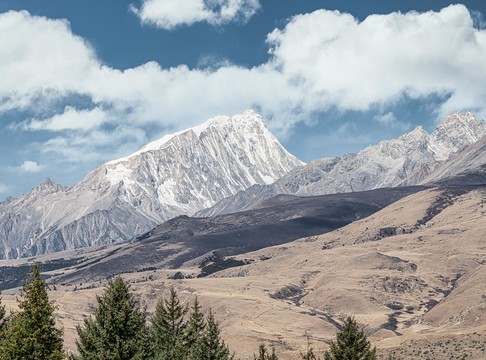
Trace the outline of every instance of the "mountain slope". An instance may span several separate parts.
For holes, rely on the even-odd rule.
[[[392,349],[404,359],[418,359],[417,352],[430,351],[433,344],[438,358],[452,358],[466,350],[469,358],[482,359],[481,347],[486,338],[486,319],[484,309],[486,251],[484,244],[486,229],[484,225],[486,194],[486,186],[446,185],[413,193],[394,202],[388,194],[398,194],[407,188],[380,189],[368,192],[367,201],[375,199],[380,203],[389,199],[392,204],[373,214],[334,231],[232,257],[230,266],[201,278],[182,278],[186,275],[197,274],[200,269],[185,262],[181,268],[170,269],[171,263],[192,242],[195,247],[206,244],[207,235],[226,232],[239,242],[234,226],[249,225],[264,220],[263,212],[250,211],[239,220],[235,214],[212,219],[190,219],[183,217],[173,219],[136,242],[111,245],[100,249],[100,253],[84,262],[77,262],[89,249],[68,253],[44,255],[43,259],[56,257],[63,267],[47,269],[45,274],[53,290],[51,294],[60,306],[59,322],[66,330],[67,349],[74,349],[75,325],[80,324],[106,283],[105,277],[124,269],[123,277],[131,283],[140,303],[152,314],[157,300],[167,296],[172,285],[177,290],[183,302],[191,303],[196,295],[205,309],[211,308],[222,328],[222,336],[239,358],[250,357],[261,342],[274,345],[280,359],[295,359],[306,346],[305,332],[311,335],[315,352],[322,354],[347,315],[354,315],[384,357]],[[298,209],[297,214],[310,210],[304,217],[326,209],[336,220],[340,214],[332,214],[335,203],[311,203],[312,199],[280,196],[258,205],[259,210],[269,210],[275,226],[287,226],[277,219],[288,217],[293,209]],[[353,193],[322,196],[329,199],[346,198],[356,200],[365,193]],[[15,302],[15,291],[10,289],[3,292],[3,301],[10,305]],[[467,338],[479,339],[479,333],[482,341],[477,348],[470,348]],[[27,272],[29,260],[8,262],[17,265],[22,262]],[[180,234],[185,236],[183,246],[179,246]],[[446,340],[457,346],[443,347]],[[254,244],[260,242],[256,233],[253,240]],[[53,260],[45,265],[56,265]],[[226,236],[226,245],[232,243]],[[350,206],[348,214],[354,213]]]
[[[178,268],[190,265],[195,266],[209,258],[236,255],[275,245],[287,243],[300,238],[326,233],[368,216],[399,199],[425,189],[425,187],[404,187],[389,189],[379,189],[371,191],[310,197],[301,197],[281,195],[259,204],[258,209],[208,218],[195,218],[180,216],[167,221],[129,243],[116,244],[99,251],[95,248],[93,253],[87,255],[88,259],[72,267],[66,276],[61,276],[57,281],[64,283],[76,283],[80,281],[96,280],[122,273],[135,272],[148,268]]]
[[[448,182],[449,183],[454,182],[467,183],[472,185],[477,184],[486,184],[486,136],[465,149],[452,159],[440,165],[436,169],[421,180],[418,184],[427,184]],[[459,177],[462,179],[459,181]]]
[[[58,186],[48,179],[29,193],[17,199],[10,199],[0,204],[0,258],[16,258],[87,246],[106,244],[126,239],[147,231],[166,220],[180,214],[191,214],[237,192],[256,184],[267,184],[272,183],[302,162],[288,153],[268,130],[261,117],[252,111],[231,117],[221,116],[209,120],[201,125],[163,138],[147,145],[128,157],[107,162],[89,174],[78,184],[68,187]]]
[[[250,208],[253,204],[278,194],[289,194],[306,196],[345,192],[360,191],[393,186],[403,183],[407,179],[406,185],[415,185],[440,164],[453,156],[486,135],[486,125],[484,121],[478,121],[471,112],[464,114],[456,112],[448,115],[432,134],[429,134],[420,126],[396,139],[383,141],[376,145],[371,145],[357,154],[348,154],[342,157],[327,158],[311,161],[307,165],[296,168],[271,185],[257,185],[221,201],[212,207],[198,212],[196,216],[211,216],[239,211]],[[428,167],[429,171],[420,176],[415,175]]]
[[[235,260],[245,259],[249,264],[215,273],[211,283],[186,282],[180,285],[189,287],[203,299],[205,291],[214,307],[232,314],[230,318],[223,317],[235,343],[245,335],[255,342],[275,339],[275,334],[286,334],[281,337],[280,351],[293,347],[294,354],[299,352],[299,343],[304,344],[303,334],[306,330],[313,335],[313,344],[323,344],[321,340],[333,338],[347,315],[354,314],[359,322],[366,325],[377,347],[411,347],[411,341],[424,336],[431,341],[439,341],[454,334],[486,333],[486,318],[484,314],[484,239],[486,232],[484,225],[486,194],[485,187],[464,186],[436,188],[411,195],[368,217],[333,232],[312,238],[237,256]],[[244,286],[250,288],[251,294],[242,294],[227,301],[222,290],[218,298],[209,292],[216,287],[236,293]],[[405,359],[417,359],[417,354],[411,354]]]

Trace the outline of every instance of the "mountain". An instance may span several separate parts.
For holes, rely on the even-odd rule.
[[[375,190],[363,192],[306,197],[282,195],[266,200],[256,209],[208,218],[193,218],[186,216],[180,216],[169,220],[131,241],[91,250],[85,249],[84,255],[76,254],[78,264],[69,263],[70,271],[55,281],[64,283],[75,283],[86,281],[97,281],[116,274],[131,273],[150,268],[158,269],[167,268],[176,269],[191,266],[199,266],[210,259],[214,259],[241,254],[271,246],[288,243],[299,238],[315,236],[331,231],[368,216],[397,200],[425,189],[419,186]],[[227,266],[226,262],[222,262],[219,266]]]
[[[251,208],[254,204],[278,194],[287,194],[307,196],[346,192],[361,191],[399,185],[413,185],[418,183],[441,164],[486,135],[486,123],[477,119],[470,111],[465,114],[454,112],[445,117],[432,134],[429,134],[420,126],[394,140],[385,140],[376,145],[371,145],[357,154],[348,154],[341,157],[325,158],[309,162],[307,165],[296,168],[271,185],[255,185],[228,198],[222,200],[210,208],[198,212],[195,216],[213,216],[219,214],[230,213]]]
[[[418,184],[428,184],[457,183],[473,185],[486,184],[486,136],[475,143],[466,148],[450,160],[442,164],[422,179]]]
[[[17,199],[10,199],[0,204],[0,258],[17,258],[95,245],[102,245],[128,239],[147,231],[166,220],[182,214],[190,214],[214,204],[218,201],[256,184],[270,184],[303,163],[286,151],[267,128],[262,118],[250,109],[239,116],[217,116],[200,125],[172,135],[168,135],[143,147],[138,151],[124,158],[106,162],[89,174],[80,183],[67,187],[60,186],[48,179],[29,193]]]
[[[306,165],[288,153],[268,130],[261,117],[250,110],[234,117],[220,116],[209,120],[203,124],[152,142],[130,156],[105,163],[89,174],[78,184],[67,187],[60,186],[49,179],[18,199],[10,198],[0,204],[0,258],[16,258],[96,245],[102,245],[129,239],[146,232],[167,220],[179,215],[209,216],[230,213],[250,208],[263,200],[279,194],[306,196],[367,190],[390,186],[423,183],[424,179],[462,150],[486,135],[486,124],[476,119],[472,113],[450,113],[431,135],[420,127],[394,140],[388,140],[372,145],[356,154],[315,160]]]

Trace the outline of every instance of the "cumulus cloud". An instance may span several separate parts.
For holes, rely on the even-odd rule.
[[[44,154],[52,153],[61,156],[63,161],[79,165],[81,163],[95,163],[102,159],[112,159],[124,156],[129,153],[136,151],[141,144],[145,144],[150,140],[146,135],[145,131],[135,127],[124,125],[120,125],[116,129],[107,131],[98,129],[90,132],[88,136],[73,132],[56,136],[43,143],[39,151]]]
[[[9,189],[7,185],[0,183],[0,194],[2,194],[7,193]]]
[[[117,125],[121,123],[142,125],[155,122],[167,128],[179,128],[195,124],[210,116],[223,113],[235,113],[257,105],[263,100],[268,109],[286,108],[290,98],[298,94],[298,89],[292,89],[278,71],[266,65],[251,69],[225,64],[213,69],[193,70],[184,65],[165,69],[155,62],[149,62],[138,67],[121,70],[105,66],[98,60],[91,47],[82,39],[72,33],[67,22],[34,16],[25,11],[17,12],[11,11],[0,15],[0,46],[3,52],[0,61],[1,76],[0,89],[0,112],[12,109],[37,109],[40,102],[46,107],[74,94],[88,96],[94,104],[94,109],[80,109],[70,104],[62,113],[46,119],[36,119],[24,125],[26,129],[55,131],[71,129],[85,130],[95,128],[104,122],[116,119]]]
[[[43,168],[43,166],[34,161],[25,160],[20,166],[19,169],[23,172],[29,173],[33,173],[41,171]]]
[[[218,114],[234,114],[253,107],[263,114],[274,131],[286,131],[297,121],[307,120],[314,113],[332,108],[365,111],[376,106],[386,116],[390,106],[405,96],[414,99],[435,95],[444,96],[438,113],[470,108],[486,116],[486,31],[475,27],[470,12],[463,5],[454,5],[437,12],[373,15],[360,22],[352,16],[335,11],[321,10],[293,17],[284,28],[275,30],[268,35],[269,61],[253,68],[239,67],[226,62],[214,67],[191,69],[184,65],[165,69],[154,61],[133,68],[117,69],[102,64],[89,44],[72,33],[67,21],[34,16],[25,11],[0,14],[0,113],[12,109],[37,110],[39,103],[46,107],[64,100],[67,106],[60,114],[41,116],[22,125],[24,130],[49,131],[57,134],[43,145],[45,151],[62,153],[67,158],[92,156],[130,140],[138,142],[147,140],[148,127],[155,127],[158,132],[180,130]],[[91,101],[90,108],[82,108],[68,102],[72,94],[88,97]],[[235,10],[247,2],[220,2],[221,14],[225,4]],[[152,1],[145,1],[139,13]]]
[[[392,111],[387,113],[374,116],[374,120],[375,120],[383,124],[388,125],[394,124],[397,120],[397,119]]]
[[[259,0],[154,0],[144,0],[141,7],[137,8],[133,5],[130,6],[131,11],[135,13],[141,20],[145,24],[150,24],[163,29],[170,30],[183,25],[189,26],[195,23],[202,22],[206,22],[212,25],[223,25],[232,22],[247,22],[257,11],[260,7]]]
[[[90,45],[80,37],[73,35],[66,20],[53,20],[42,17],[32,16],[26,11],[10,11],[0,15],[0,45],[2,52],[0,59],[1,72],[0,93],[0,111],[12,109],[29,107],[36,99],[40,98],[44,101],[54,100],[61,96],[65,96],[72,92],[82,93],[86,91],[87,82],[92,82],[97,73],[102,70]]]
[[[374,104],[385,104],[393,102],[405,95],[415,99],[432,94],[439,94],[449,98],[443,105],[444,111],[467,107],[484,107],[486,71],[486,32],[475,29],[469,11],[463,5],[454,5],[437,12],[373,15],[360,22],[352,16],[334,11],[319,10],[311,14],[295,16],[283,30],[274,30],[267,38],[272,47],[273,61],[281,70],[284,76],[297,82],[319,103],[325,106],[336,106],[342,109],[367,110]]]
[[[31,130],[50,130],[54,131],[67,130],[80,130],[87,131],[98,127],[108,121],[107,113],[103,111],[101,107],[96,107],[93,109],[78,110],[70,106],[66,106],[63,113],[54,115],[54,116],[48,119],[40,120],[35,119],[23,125],[24,129]]]

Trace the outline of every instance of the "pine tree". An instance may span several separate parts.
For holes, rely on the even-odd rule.
[[[229,348],[225,345],[224,341],[220,337],[220,331],[218,323],[215,321],[214,316],[210,309],[206,322],[206,329],[202,346],[202,352],[204,356],[197,359],[216,360],[224,360],[233,359],[233,356],[230,355]]]
[[[186,350],[184,346],[184,337],[186,325],[184,317],[188,310],[185,306],[181,305],[176,292],[171,286],[169,299],[160,299],[156,305],[156,310],[152,322],[152,338],[154,353],[157,354],[156,359],[169,359],[173,360],[182,359],[185,357]]]
[[[3,333],[6,325],[6,320],[5,316],[6,312],[5,307],[4,305],[1,305],[1,297],[0,298],[0,339],[4,338],[3,337]],[[0,295],[1,295],[1,291],[0,290]]]
[[[94,318],[84,319],[84,327],[78,326],[77,331],[79,338],[76,343],[80,356],[71,356],[72,359],[87,360],[125,360],[146,359],[150,357],[148,331],[146,324],[146,311],[140,309],[130,291],[130,285],[119,276],[108,284],[103,295],[96,297],[98,305],[94,313]]]
[[[6,326],[4,336],[0,345],[1,352],[0,357],[4,360],[15,360],[19,359],[28,360],[60,360],[64,358],[62,333],[63,335],[63,331],[55,328],[55,321],[52,313],[57,309],[54,303],[49,300],[45,285],[45,280],[41,279],[39,266],[35,264],[31,269],[21,291],[18,301],[19,311],[12,314]]]
[[[332,342],[331,345],[330,351],[326,351],[324,357],[325,360],[376,360],[376,348],[371,349],[371,344],[368,340],[363,330],[360,330],[354,318],[352,317],[348,317],[344,325],[343,331],[337,334],[336,342]]]
[[[204,331],[206,326],[204,318],[204,315],[201,311],[201,307],[199,304],[197,296],[196,295],[191,311],[184,336],[184,343],[187,350],[190,358],[197,352],[197,348],[201,346],[201,341],[204,337]]]
[[[278,360],[278,358],[275,353],[275,350],[272,346],[272,353],[270,354],[268,354],[267,350],[264,344],[260,344],[259,349],[259,353],[258,357],[254,355],[254,360]]]

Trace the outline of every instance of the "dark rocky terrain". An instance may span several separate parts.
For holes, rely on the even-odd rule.
[[[210,218],[193,218],[186,216],[179,216],[163,223],[147,233],[136,238],[129,242],[85,250],[84,256],[77,255],[66,267],[62,260],[49,260],[47,270],[57,270],[57,275],[50,280],[55,283],[71,283],[100,280],[117,274],[141,271],[151,268],[169,268],[176,269],[181,267],[207,264],[209,259],[213,263],[221,258],[245,253],[276,245],[287,243],[297,239],[326,233],[368,216],[401,198],[425,189],[425,187],[403,187],[360,192],[307,197],[280,195],[257,204],[253,209],[237,213],[218,216]],[[17,287],[28,267],[24,267],[22,271],[15,271],[9,267],[0,272],[3,281],[8,280],[2,287]],[[38,257],[35,261],[45,262],[46,257]],[[8,274],[17,273],[17,281]],[[71,256],[59,252],[59,256]],[[63,267],[69,268],[69,271],[62,271]]]

